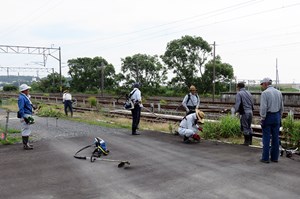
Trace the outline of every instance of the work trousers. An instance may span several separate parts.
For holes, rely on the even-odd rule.
[[[71,113],[71,116],[73,116],[72,101],[70,100],[65,100],[64,103],[64,107],[65,115],[68,115],[68,107]]]
[[[250,112],[246,112],[240,116],[240,120],[241,130],[242,131],[244,135],[250,135],[252,134],[252,130],[251,126],[253,115],[252,111]]]
[[[270,155],[272,161],[278,161],[279,155],[279,139],[280,121],[281,117],[280,112],[275,112],[277,113],[267,113],[266,117],[262,125],[263,136],[262,137],[263,145],[262,160],[267,161],[269,161]],[[271,140],[271,150],[270,147],[270,138]]]
[[[139,104],[135,104],[134,107],[135,108],[131,110],[132,114],[132,133],[136,133],[136,131],[138,127],[140,120],[141,108]]]

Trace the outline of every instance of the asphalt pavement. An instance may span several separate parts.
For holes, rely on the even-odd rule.
[[[199,143],[183,144],[181,137],[159,132],[147,131],[140,131],[141,135],[132,136],[130,130],[107,128],[59,119],[51,118],[36,118],[36,124],[32,125],[34,150],[24,151],[21,144],[9,145],[0,145],[0,199],[96,199],[100,198],[125,199],[152,199],[227,198],[234,199],[247,198],[298,199],[300,195],[299,183],[300,171],[300,158],[296,155],[291,159],[284,157],[280,157],[279,162],[267,164],[259,162],[262,149],[203,140]],[[93,143],[93,139],[98,136],[104,139],[110,152],[105,158],[130,161],[131,165],[123,168],[117,168],[117,162],[112,162],[80,160],[73,157],[76,151],[85,146]],[[18,128],[19,122],[12,113],[9,122],[9,127]],[[93,148],[88,148],[81,153],[82,156],[90,156]],[[3,116],[0,120],[2,126],[4,122]]]

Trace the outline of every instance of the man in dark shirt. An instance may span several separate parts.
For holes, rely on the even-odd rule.
[[[234,108],[235,108],[235,113],[239,113],[240,118],[241,130],[243,132],[244,138],[244,145],[248,146],[253,144],[252,143],[252,132],[253,132],[251,127],[253,115],[253,99],[251,93],[245,89],[245,83],[241,82],[237,84],[237,89],[238,91],[236,95],[236,100]]]

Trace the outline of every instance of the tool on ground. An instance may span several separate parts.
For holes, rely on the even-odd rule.
[[[130,162],[126,160],[119,160],[107,159],[101,158],[102,155],[106,156],[109,154],[109,150],[107,149],[105,141],[99,137],[95,137],[97,138],[94,138],[94,144],[86,146],[79,150],[75,153],[74,158],[87,160],[85,159],[90,159],[91,162],[93,162],[97,160],[111,162],[119,162],[118,167],[120,168],[126,165],[130,165]],[[82,151],[92,146],[96,147],[92,153],[91,157],[85,156],[78,156],[77,154]]]

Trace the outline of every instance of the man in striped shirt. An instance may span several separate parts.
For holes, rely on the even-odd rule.
[[[275,89],[272,85],[272,80],[269,78],[264,78],[261,82],[261,87],[263,91],[261,95],[260,102],[260,108],[261,124],[263,135],[262,139],[263,143],[263,150],[262,155],[261,162],[266,163],[270,163],[269,158],[273,162],[278,162],[279,154],[279,133],[281,118],[283,112],[284,106],[282,94],[279,90]],[[271,151],[270,148],[270,138],[271,140]]]

